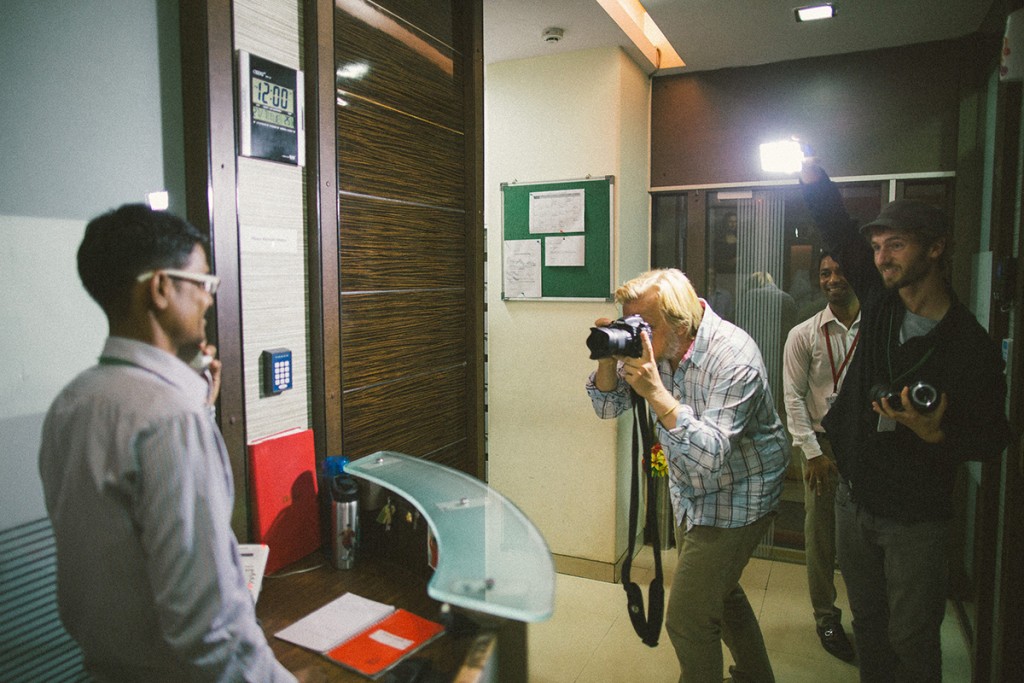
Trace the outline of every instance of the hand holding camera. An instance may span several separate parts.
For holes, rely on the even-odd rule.
[[[635,315],[608,322],[604,319],[597,320],[598,326],[591,328],[591,332],[586,342],[591,352],[590,358],[596,360],[616,356],[639,358],[643,355],[643,347],[641,332],[646,331],[649,339],[651,334],[651,328],[640,316]]]
[[[932,385],[920,381],[910,386],[906,386],[899,390],[879,383],[872,388],[872,409],[879,415],[890,419],[909,428],[923,440],[930,443],[938,443],[944,439],[944,433],[941,427],[941,421],[946,409],[948,400],[945,393],[940,394]]]
[[[587,340],[587,345],[591,352],[590,358],[600,362],[595,384],[603,391],[610,391],[617,383],[617,362],[605,362],[609,360],[622,361],[622,376],[636,394],[647,401],[656,414],[662,414],[667,407],[679,404],[662,382],[657,360],[654,356],[652,344],[652,329],[638,314],[614,320],[599,319]]]
[[[919,381],[902,390],[883,384],[876,384],[871,391],[872,400],[881,405],[884,398],[894,411],[904,411],[903,392],[908,395],[908,402],[917,412],[928,413],[936,409],[939,403],[939,395],[935,387],[923,381]]]

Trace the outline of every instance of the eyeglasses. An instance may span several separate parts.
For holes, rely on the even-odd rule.
[[[186,271],[177,269],[163,268],[164,269],[153,270],[142,273],[136,278],[138,282],[142,282],[153,277],[158,273],[161,272],[172,278],[189,281],[202,287],[204,291],[214,296],[220,284],[220,279],[217,275]]]

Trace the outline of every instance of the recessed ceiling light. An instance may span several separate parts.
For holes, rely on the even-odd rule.
[[[832,18],[837,15],[832,4],[827,3],[796,8],[794,11],[796,17],[796,21],[801,22]]]

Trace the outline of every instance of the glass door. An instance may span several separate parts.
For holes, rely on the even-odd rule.
[[[784,425],[787,421],[782,384],[782,354],[786,338],[793,326],[820,311],[827,304],[818,284],[818,263],[822,249],[821,238],[804,204],[798,185],[762,188],[707,190],[688,190],[654,195],[652,206],[652,264],[656,267],[676,267],[686,271],[699,294],[721,316],[746,331],[757,342],[762,354],[775,404]],[[801,463],[794,452],[786,479],[782,506],[766,550],[759,552],[803,561],[803,489]],[[840,188],[847,209],[859,223],[875,218],[889,194],[889,181],[871,181],[843,184]]]

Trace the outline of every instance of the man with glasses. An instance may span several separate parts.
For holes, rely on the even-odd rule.
[[[78,251],[78,271],[86,290],[105,312],[110,331],[98,363],[75,378],[53,402],[44,424],[39,462],[47,509],[56,537],[59,611],[67,630],[82,648],[86,670],[98,681],[295,681],[275,659],[256,618],[230,525],[234,490],[225,444],[208,408],[212,395],[206,380],[188,363],[206,344],[205,318],[220,280],[209,272],[206,237],[178,217],[140,205],[127,205],[90,221]]]

